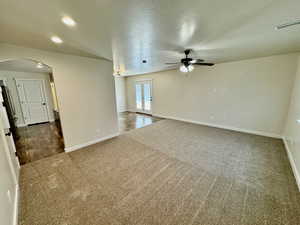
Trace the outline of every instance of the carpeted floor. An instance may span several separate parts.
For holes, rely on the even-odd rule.
[[[247,134],[169,120],[162,120],[150,126],[128,132],[118,137],[69,154],[65,153],[24,165],[21,170],[21,203],[19,221],[22,225],[101,225],[119,224],[134,225],[228,225],[300,225],[300,196],[281,140]]]

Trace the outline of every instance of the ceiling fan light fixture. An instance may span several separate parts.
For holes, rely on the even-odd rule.
[[[194,70],[194,66],[192,65],[183,65],[180,67],[180,71],[184,73],[191,72]]]
[[[191,72],[194,70],[194,65],[205,66],[212,66],[215,64],[213,63],[207,63],[202,59],[194,59],[190,57],[189,56],[189,55],[191,51],[192,50],[188,49],[184,51],[185,55],[185,58],[183,58],[177,63],[164,63],[167,65],[180,65],[179,70],[184,73]]]
[[[185,73],[189,72],[188,68],[184,65],[180,66],[180,71],[184,73]]]
[[[188,71],[188,72],[192,72],[194,70],[194,66],[192,65],[190,65],[187,67]]]

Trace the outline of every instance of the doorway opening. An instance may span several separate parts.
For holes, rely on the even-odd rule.
[[[6,134],[11,137],[10,144],[13,146],[11,152],[15,151],[18,160],[21,165],[60,153],[64,151],[64,142],[59,113],[59,108],[57,102],[56,90],[51,67],[41,62],[29,59],[17,59],[0,62],[0,83],[3,99],[4,114],[3,118],[7,118]]]
[[[152,81],[150,80],[146,80],[142,81],[136,81],[135,86],[136,105],[136,111],[140,113],[151,114],[152,114]]]
[[[163,119],[161,118],[155,117],[151,115],[152,113],[152,80],[148,80],[138,81],[134,84],[133,90],[136,94],[136,105],[138,109],[133,108],[133,109],[128,108],[127,90],[126,77],[121,76],[119,75],[114,76],[115,82],[116,107],[118,114],[118,118],[119,132],[122,133],[128,132],[132,130],[144,127],[153,124]],[[131,91],[131,88],[128,90]]]

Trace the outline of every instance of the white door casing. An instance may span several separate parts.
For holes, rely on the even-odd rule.
[[[0,212],[1,224],[10,224],[8,225],[16,224],[14,219],[15,209],[14,204],[16,197],[17,196],[15,191],[18,183],[17,182],[15,174],[13,170],[12,169],[12,163],[10,158],[9,157],[7,145],[5,139],[4,131],[2,126],[2,122],[0,119],[0,194]]]
[[[4,108],[3,103],[2,90],[0,86],[0,121],[1,125],[0,136],[0,142],[3,142],[4,147],[11,169],[14,179],[14,180],[17,185],[18,181],[20,164],[16,155],[16,150],[13,138],[11,133],[9,129],[10,127],[5,107]]]
[[[16,84],[18,92],[19,98],[20,103],[24,121],[26,125],[46,122],[49,122],[48,104],[46,96],[44,80],[40,79],[16,79]]]
[[[136,111],[139,112],[150,114],[152,114],[152,80],[142,80],[140,81],[136,81],[135,87],[136,105]]]

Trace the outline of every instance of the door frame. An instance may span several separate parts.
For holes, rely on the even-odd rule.
[[[5,86],[9,89],[10,89],[8,85],[8,78],[2,77],[0,75],[0,80],[2,80]],[[15,112],[16,114],[16,105],[15,100],[13,96],[11,96],[11,102],[13,106]],[[16,127],[18,127],[17,123],[16,125],[15,123]],[[11,92],[12,92],[12,90],[8,90]]]
[[[7,85],[7,78],[3,77],[0,76],[0,80],[2,80],[5,85],[6,87]]]
[[[28,123],[27,123],[24,117],[24,113],[21,104],[21,99],[19,95],[18,86],[17,87],[18,83],[16,82],[21,81],[42,81],[42,89],[46,105],[47,111],[46,109],[47,114],[48,122],[50,122],[50,110],[48,97],[46,93],[45,83],[45,79],[39,78],[15,78],[15,83],[17,91],[18,98],[21,112],[22,113],[22,117],[24,122],[24,125],[27,126],[30,124]]]
[[[153,80],[152,78],[148,78],[146,79],[136,79],[135,82],[134,88],[135,96],[134,94],[135,98],[135,111],[140,113],[149,114],[147,115],[152,115],[153,111]],[[142,83],[144,82],[149,82],[150,84],[150,88],[151,102],[150,100],[151,104],[151,109],[150,111],[138,110],[136,104],[136,84],[138,83]],[[144,91],[143,91],[142,92],[142,99],[144,99]],[[144,104],[142,101],[142,108],[144,108]],[[143,89],[142,87],[142,91]]]
[[[6,154],[13,177],[14,180],[16,185],[18,184],[19,175],[20,165],[18,158],[15,154],[16,152],[15,144],[11,135],[9,137],[10,141],[12,141],[12,145],[11,145],[13,149],[12,149],[8,146],[7,137],[4,133],[4,130],[0,130],[0,141],[3,141],[4,147],[5,148],[4,150]],[[3,118],[0,118],[1,128],[4,128],[4,123],[3,125],[2,119]],[[2,106],[2,101],[0,101],[1,105],[0,104],[0,108],[5,108],[3,104]],[[0,93],[1,94],[2,94],[2,90]],[[1,114],[0,117],[3,117],[2,116]],[[1,78],[0,78],[1,80],[3,79]]]
[[[15,145],[15,143],[11,134],[8,138],[9,138],[12,144],[11,145],[13,152],[13,154],[16,154],[17,152]],[[2,80],[5,86],[8,88],[8,85],[7,78],[3,77],[0,77],[0,80]],[[18,170],[20,167],[20,163],[18,157],[16,157],[16,161],[18,166]],[[15,103],[13,98],[11,95],[11,99],[14,109],[15,107]],[[14,175],[16,175],[16,179],[18,177],[18,173]],[[1,93],[2,91],[2,90],[0,91]],[[1,105],[0,107],[2,107]],[[10,148],[9,149],[10,151]]]

